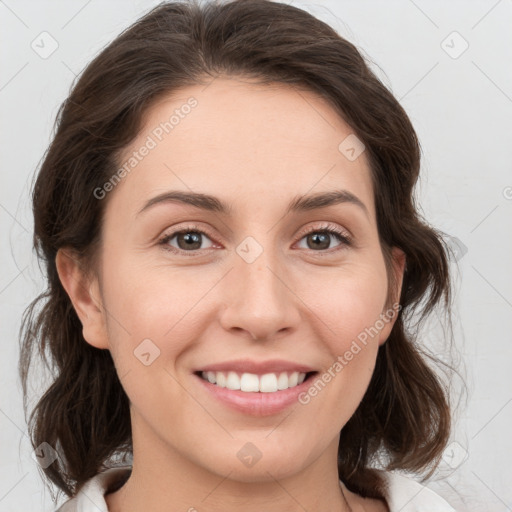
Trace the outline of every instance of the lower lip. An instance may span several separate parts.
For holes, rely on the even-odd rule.
[[[277,414],[281,412],[293,404],[298,402],[299,395],[310,387],[312,378],[316,374],[312,374],[302,383],[294,387],[274,392],[245,392],[238,390],[232,390],[215,385],[195,374],[194,377],[199,380],[206,390],[222,403],[237,411],[248,415],[257,416],[267,416]]]

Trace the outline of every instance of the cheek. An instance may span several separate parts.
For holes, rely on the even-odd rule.
[[[318,338],[328,340],[333,352],[338,354],[345,350],[353,340],[376,324],[379,319],[385,305],[387,292],[387,276],[383,262],[376,262],[372,265],[347,268],[318,280],[318,275],[315,282],[307,282],[301,292],[305,302],[311,305],[310,309],[319,319],[315,322],[322,330]]]
[[[149,337],[160,339],[170,336],[178,324],[190,324],[195,312],[193,311],[207,292],[218,280],[218,276],[211,272],[200,272],[199,268],[170,268],[162,264],[153,267],[139,263],[134,257],[134,261],[120,260],[109,266],[105,265],[105,299],[112,311],[112,317],[116,313],[126,330]]]
[[[107,318],[109,346],[119,377],[132,405],[151,422],[169,424],[168,411],[162,408],[162,403],[179,404],[186,409],[183,403],[182,389],[176,382],[177,375],[176,364],[184,355],[194,350],[198,334],[199,324],[193,320],[196,316],[194,308],[208,289],[208,283],[191,285],[190,280],[185,278],[185,273],[155,272],[143,268],[119,264],[108,269],[109,273],[105,273],[105,304],[108,309]]]
[[[120,374],[133,370],[139,371],[148,362],[154,368],[160,365],[165,358],[171,371],[175,356],[187,349],[189,341],[197,338],[193,320],[195,313],[194,307],[208,289],[208,283],[202,284],[186,273],[177,271],[157,272],[118,261],[118,265],[105,266],[104,297],[110,349]]]
[[[324,342],[323,348],[326,352],[325,363],[320,374],[312,384],[301,403],[315,403],[314,407],[320,406],[320,402],[328,400],[332,411],[337,411],[338,425],[343,425],[355,411],[366,390],[372,376],[379,346],[379,336],[382,325],[381,320],[387,292],[387,278],[384,267],[377,264],[355,272],[341,272],[334,278],[324,284],[323,294],[318,291],[310,293],[310,299],[313,304],[310,322],[317,326],[316,338]],[[321,394],[323,398],[317,401],[315,397]]]

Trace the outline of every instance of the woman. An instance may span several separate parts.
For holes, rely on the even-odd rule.
[[[32,353],[48,354],[56,371],[55,380],[33,410],[30,423],[33,445],[55,449],[55,459],[44,467],[45,476],[70,498],[59,511],[235,510],[440,511],[453,510],[446,501],[418,483],[391,470],[433,473],[451,431],[448,396],[438,377],[426,363],[411,332],[411,319],[424,316],[440,303],[448,307],[450,294],[447,258],[441,235],[422,221],[413,203],[413,189],[419,173],[420,149],[414,129],[399,103],[371,72],[356,48],[320,21],[298,8],[265,0],[240,0],[221,4],[167,3],[160,5],[115,39],[85,70],[59,112],[58,129],[41,166],[34,189],[35,244],[47,270],[48,290],[27,309],[20,368],[25,390]]]

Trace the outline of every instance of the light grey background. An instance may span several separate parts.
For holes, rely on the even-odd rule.
[[[512,382],[510,366],[512,359],[512,127],[512,0],[461,1],[326,1],[318,2],[292,1],[327,22],[357,46],[370,58],[379,77],[390,87],[408,113],[420,137],[423,150],[423,174],[418,193],[426,219],[458,240],[454,244],[461,248],[455,311],[455,339],[464,363],[458,366],[467,380],[469,394],[467,406],[459,411],[452,443],[436,476],[428,485],[459,510],[500,512],[512,509],[512,472],[509,463],[512,452]],[[65,99],[73,79],[102,47],[157,2],[149,1],[26,1],[0,0],[0,39],[1,182],[0,193],[1,252],[0,299],[1,306],[0,409],[0,511],[50,511],[55,508],[49,491],[43,487],[26,433],[17,374],[18,343],[17,339],[22,311],[43,285],[31,246],[32,223],[28,191],[34,172],[47,147],[58,106]],[[59,45],[48,57],[53,44]]]

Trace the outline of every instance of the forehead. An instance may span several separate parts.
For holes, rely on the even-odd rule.
[[[111,199],[119,208],[124,204],[131,206],[132,213],[150,197],[172,189],[188,190],[216,195],[231,204],[236,203],[241,208],[250,206],[253,211],[286,201],[293,196],[332,189],[345,189],[361,198],[373,213],[373,194],[369,169],[364,151],[357,159],[349,159],[343,151],[345,141],[354,136],[352,129],[325,100],[313,92],[283,84],[259,84],[245,79],[220,77],[205,85],[196,85],[180,89],[158,100],[144,115],[143,126],[135,140],[121,154],[118,164],[128,171],[114,191]]]

